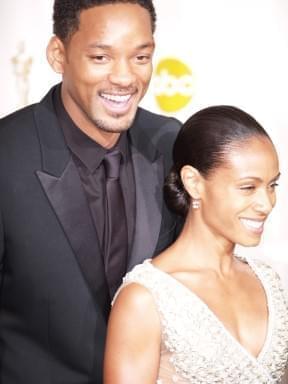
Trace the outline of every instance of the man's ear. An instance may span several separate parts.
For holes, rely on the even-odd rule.
[[[64,66],[66,59],[66,54],[65,47],[63,43],[57,36],[53,36],[50,40],[47,46],[46,52],[46,56],[49,63],[52,68],[56,73],[63,74],[64,70]]]
[[[198,170],[195,168],[189,165],[184,165],[186,166],[183,166],[180,173],[182,182],[186,191],[190,195],[192,199],[200,199],[201,197],[202,185],[202,177]]]

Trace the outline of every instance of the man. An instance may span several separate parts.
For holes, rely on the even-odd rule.
[[[107,318],[111,299],[124,273],[137,263],[156,254],[172,242],[175,232],[175,221],[162,202],[162,186],[165,174],[170,166],[170,152],[179,124],[176,120],[153,114],[137,107],[150,82],[154,44],[155,12],[151,0],[126,1],[76,0],[56,0],[54,6],[54,35],[49,43],[47,50],[48,61],[54,70],[62,75],[62,83],[51,89],[40,103],[28,107],[1,120],[0,129],[0,253],[1,264],[0,349],[0,380],[2,384],[97,384],[102,382],[102,362]],[[120,173],[114,171],[115,159]]]

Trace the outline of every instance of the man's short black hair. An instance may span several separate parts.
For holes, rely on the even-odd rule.
[[[137,4],[146,9],[149,13],[151,18],[152,32],[154,32],[156,23],[156,14],[155,9],[153,4],[153,0],[54,0],[53,25],[53,30],[54,34],[58,37],[64,42],[68,40],[72,35],[73,33],[77,31],[79,27],[79,23],[80,15],[81,11],[97,6],[109,4],[126,3]]]

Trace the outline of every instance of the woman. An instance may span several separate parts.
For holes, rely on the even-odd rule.
[[[256,246],[259,242],[264,228],[264,224],[276,202],[275,190],[279,176],[278,159],[273,143],[262,127],[248,114],[236,108],[228,106],[214,106],[197,112],[184,124],[175,142],[173,153],[174,165],[164,185],[165,198],[170,209],[183,216],[185,220],[182,232],[174,244],[152,260],[147,260],[127,274],[115,300],[109,322],[105,361],[105,384],[223,383],[227,384],[248,383],[280,383],[287,361],[288,345],[288,307],[280,281],[276,273],[263,262],[235,256],[235,245]]]

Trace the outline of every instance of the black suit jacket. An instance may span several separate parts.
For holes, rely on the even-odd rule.
[[[110,306],[102,259],[96,232],[76,168],[72,160],[56,117],[52,99],[53,88],[41,102],[14,113],[0,121],[0,266],[1,270],[0,303],[0,383],[5,384],[101,384],[102,365],[107,316]],[[175,232],[175,219],[168,211],[162,201],[162,188],[164,177],[170,167],[172,146],[180,124],[174,119],[156,115],[139,108],[135,121],[129,132],[136,187],[136,214],[135,235],[129,264],[129,268],[158,253],[172,242]]]

